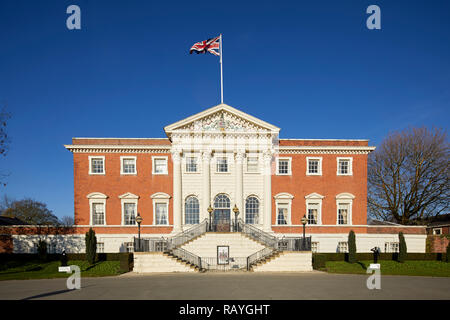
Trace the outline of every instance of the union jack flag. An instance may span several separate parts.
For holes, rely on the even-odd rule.
[[[220,56],[220,52],[214,50],[220,50],[220,36],[217,36],[219,37],[209,39],[204,41],[198,42],[193,45],[190,50],[190,55],[194,52],[198,53],[196,54],[202,53],[206,53],[208,52],[217,56]]]

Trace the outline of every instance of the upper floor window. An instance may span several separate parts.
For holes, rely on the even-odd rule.
[[[307,215],[308,220],[308,224],[318,224],[318,223],[319,203],[309,203],[308,206],[308,217]]]
[[[198,224],[199,222],[199,202],[197,198],[193,196],[191,196],[186,199],[185,204],[185,224]]]
[[[121,157],[121,174],[135,174],[137,173],[136,166],[136,157]]]
[[[342,225],[351,225],[352,223],[352,206],[353,200],[355,196],[349,193],[341,193],[336,196],[337,216],[337,224]]]
[[[322,175],[322,158],[319,158],[307,157],[307,169],[306,174],[309,175]]]
[[[277,163],[277,171],[276,169],[277,175],[291,175],[291,158],[278,158]]]
[[[153,173],[154,175],[161,174],[168,174],[168,158],[166,157],[152,157],[153,163]]]
[[[166,203],[155,203],[155,209],[156,221],[156,225],[167,225],[168,223],[168,207]]]
[[[251,196],[246,199],[245,215],[245,219],[246,223],[251,224],[258,224],[259,220],[259,201],[256,197],[252,196]]]
[[[337,175],[352,175],[352,158],[337,158]]]
[[[92,206],[92,224],[95,225],[104,225],[105,223],[105,217],[104,204],[102,203],[93,203]]]
[[[105,167],[104,163],[105,161],[105,157],[103,156],[90,156],[89,159],[89,174],[95,175],[96,174],[105,174]]]
[[[254,173],[258,172],[258,157],[247,157],[247,172],[252,173]]]
[[[343,225],[348,224],[349,212],[349,204],[345,203],[341,203],[339,204],[338,205],[338,224],[339,224]]]
[[[218,157],[216,161],[217,161],[217,172],[222,173],[228,172],[228,167],[227,158],[225,157]]]
[[[197,162],[197,158],[195,157],[187,157],[186,160],[186,172],[196,172],[198,171]]]

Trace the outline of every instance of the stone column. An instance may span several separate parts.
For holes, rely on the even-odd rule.
[[[263,172],[264,178],[263,176],[264,182],[263,180],[264,188],[264,209],[263,230],[266,232],[272,232],[271,226],[272,224],[272,211],[271,207],[272,203],[271,184],[271,165],[272,157],[271,153],[268,152],[263,154]]]
[[[182,226],[181,228],[182,220],[182,179],[181,172],[182,174],[181,165],[181,159],[180,150],[172,150],[173,170],[173,225],[173,229],[172,233],[176,234],[182,231]]]
[[[210,174],[210,167],[211,151],[207,150],[209,151],[204,151],[202,154],[202,187],[203,185],[202,192],[202,196],[203,198],[201,211],[202,221],[205,217],[209,219],[209,214],[207,210],[211,203]]]
[[[240,213],[239,217],[243,220],[245,221],[245,214],[243,206],[243,168],[244,152],[240,151],[238,151],[235,156],[235,168],[236,166],[235,184],[236,204],[238,208]]]

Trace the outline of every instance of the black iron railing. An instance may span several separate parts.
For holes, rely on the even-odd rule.
[[[263,260],[276,253],[276,250],[267,247],[247,257],[247,270],[250,270],[252,266]]]
[[[171,250],[178,247],[191,240],[205,233],[209,230],[208,221],[208,219],[206,219],[199,224],[192,227],[173,237],[168,239],[168,249]]]
[[[201,258],[202,262],[202,266],[205,270],[210,271],[224,271],[243,270],[247,269],[247,257],[232,257],[228,258],[225,264],[220,264],[217,258],[218,257],[203,257]]]
[[[276,250],[281,251],[311,251],[311,237],[304,237],[306,238],[300,237],[284,237],[279,239],[278,238]]]
[[[138,238],[134,237],[134,252],[165,252],[168,250],[168,246],[167,239],[161,238]]]
[[[172,255],[181,260],[199,268],[200,270],[204,269],[202,267],[202,259],[198,256],[188,251],[181,248],[175,248],[170,251]]]
[[[270,234],[259,229],[254,226],[249,224],[245,224],[240,218],[238,222],[237,230],[245,234],[254,240],[258,241],[269,247],[273,249],[277,248],[277,238],[274,236],[270,235]]]

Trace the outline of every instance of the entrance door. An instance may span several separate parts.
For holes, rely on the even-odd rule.
[[[231,209],[230,208],[230,200],[225,194],[220,194],[216,196],[214,203],[214,219],[213,223],[215,232],[230,232],[230,227],[231,223],[230,216]]]

